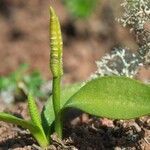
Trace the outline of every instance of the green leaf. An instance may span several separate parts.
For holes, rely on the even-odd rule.
[[[20,118],[13,116],[13,115],[1,112],[0,113],[0,120],[3,121],[10,123],[16,124],[22,126],[24,128],[26,128],[32,131],[36,130],[37,127],[32,123],[28,121],[26,121]]]
[[[50,132],[46,130],[52,125],[52,124],[55,119],[54,111],[53,107],[52,98],[51,96],[47,102],[44,107],[41,115],[42,119],[43,126],[45,130],[45,133],[48,134],[47,132]],[[60,107],[62,108],[68,99],[82,87],[83,83],[78,83],[70,85],[69,85],[64,88],[61,93],[60,103]]]
[[[90,81],[84,86],[74,95],[69,99],[65,105],[65,107],[74,107],[82,110],[88,113],[98,116],[110,118],[115,119],[129,119],[139,117],[145,115],[149,115],[150,113],[150,87],[135,80],[129,78],[123,77],[111,76],[113,77],[100,77],[91,81]]]
[[[10,123],[19,125],[23,127],[24,128],[29,129],[29,130],[34,137],[40,145],[40,146],[44,147],[48,146],[49,143],[48,142],[45,136],[45,133],[44,135],[42,130],[41,132],[41,129],[37,126],[31,122],[30,121],[26,121],[22,119],[6,113],[0,112],[0,121],[4,121]]]
[[[22,64],[18,67],[20,68],[16,68],[18,69],[14,72],[10,74],[8,78],[13,81],[13,82],[17,84],[18,82],[22,80],[23,76],[27,70],[28,68],[28,64]]]
[[[70,12],[74,17],[86,18],[89,17],[95,8],[98,1],[99,0],[64,0],[66,6]]]
[[[33,97],[32,93],[30,92],[28,96],[28,105],[29,111],[31,118],[32,122],[36,125],[41,128],[42,127],[41,124],[41,120],[37,106]]]
[[[41,74],[37,71],[35,71],[30,74],[23,76],[23,81],[22,81],[25,85],[25,87],[29,90],[27,91],[32,91],[34,94],[34,96],[41,97],[43,96],[43,94],[40,90],[41,85],[44,83],[44,79],[43,81]]]
[[[47,141],[46,143],[48,143],[43,127],[42,128],[41,115],[40,117],[39,112],[34,99],[31,92],[30,92],[28,96],[28,104],[29,112],[31,117],[31,121],[39,128],[42,135],[45,140],[46,141]],[[48,139],[49,141],[49,138]]]

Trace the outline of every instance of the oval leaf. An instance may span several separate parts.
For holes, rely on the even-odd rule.
[[[65,107],[73,107],[77,108],[94,115],[104,117],[115,119],[129,119],[139,117],[141,116],[150,114],[150,87],[135,80],[128,78],[124,77],[110,76],[108,77],[100,77],[89,82],[79,90],[76,94],[71,97],[65,105]]]

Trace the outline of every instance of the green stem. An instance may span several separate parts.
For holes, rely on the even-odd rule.
[[[61,78],[60,76],[58,77],[53,77],[53,92],[52,90],[53,94],[53,105],[55,116],[55,131],[60,139],[61,137],[62,139],[62,131],[61,116],[59,115],[60,107],[60,98],[61,84]]]
[[[61,114],[57,115],[55,122],[55,131],[60,139],[62,139],[62,124],[61,115],[59,115]]]

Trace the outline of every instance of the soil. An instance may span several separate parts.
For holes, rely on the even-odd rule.
[[[64,44],[64,83],[70,83],[72,82],[86,80],[96,69],[95,61],[99,59],[107,52],[111,51],[114,46],[124,46],[131,48],[134,52],[137,48],[137,46],[133,35],[129,34],[129,30],[121,27],[121,26],[113,20],[121,14],[119,4],[120,0],[115,0],[111,2],[104,0],[97,8],[94,14],[86,20],[73,19],[71,17],[62,3],[58,1],[51,1],[52,4],[56,9],[61,21],[63,34]],[[49,48],[48,25],[49,16],[48,9],[50,2],[49,0],[40,1],[40,0],[23,1],[17,0],[0,0],[0,30],[0,56],[0,75],[6,75],[15,70],[22,63],[28,63],[31,67],[31,71],[34,69],[38,69],[46,79],[51,78],[48,68],[49,68]],[[105,118],[97,118],[80,112],[79,115],[65,123],[64,128],[64,140],[62,141],[58,139],[56,135],[52,135],[53,142],[49,149],[53,150],[57,149],[76,150],[74,149],[87,150],[109,150],[113,149],[118,150],[150,150],[150,117],[146,116],[135,120],[124,121],[120,120],[109,120]],[[36,142],[27,130],[22,129],[21,127],[6,123],[0,121],[0,150],[35,150],[39,149]],[[22,117],[28,119],[27,103],[18,103],[8,106],[0,99],[0,109]],[[137,78],[143,81],[150,80],[150,68],[140,68]],[[43,106],[39,101],[39,107]]]
[[[111,120],[104,118],[99,118],[80,112],[76,110],[71,110],[69,116],[71,116],[65,120],[68,120],[64,122],[64,139],[62,142],[54,133],[52,136],[52,143],[48,149],[51,150],[63,150],[61,149],[69,150],[73,150],[77,149],[82,150],[119,150],[123,149],[128,150],[149,150],[150,144],[150,117],[149,116],[138,118],[134,120],[122,121],[124,120]],[[32,137],[28,131],[18,126],[2,122],[0,122],[0,150],[6,150],[10,149],[15,150],[40,150],[40,149],[36,142]],[[5,111],[24,118],[29,118],[27,111],[27,103],[19,103],[6,109]],[[71,114],[74,113],[78,114],[73,119]],[[41,103],[38,104],[41,106]]]

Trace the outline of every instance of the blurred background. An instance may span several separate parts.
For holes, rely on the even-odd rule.
[[[117,50],[121,47],[130,49],[131,53],[137,51],[138,47],[136,40],[136,35],[130,33],[130,29],[121,25],[117,20],[122,16],[124,11],[121,6],[122,0],[54,0],[32,0],[28,1],[20,0],[0,0],[0,98],[7,103],[26,100],[28,92],[32,90],[36,97],[46,100],[51,93],[51,88],[52,84],[51,77],[51,73],[49,67],[50,44],[49,31],[49,9],[50,5],[54,8],[60,20],[64,45],[63,56],[64,70],[63,83],[68,84],[87,80],[94,74],[97,69],[96,61],[98,61],[108,53],[113,52],[114,48],[117,48]],[[146,69],[143,67],[138,70],[137,78],[144,82],[150,80],[150,69]],[[122,67],[122,61],[119,60],[117,56],[112,61],[108,61],[108,65],[118,68]],[[127,53],[127,57],[132,58],[128,55]]]
[[[46,79],[51,79],[51,74],[49,70],[49,6],[52,5],[56,11],[58,16],[59,16],[62,28],[64,45],[64,82],[68,83],[87,79],[96,69],[95,61],[99,59],[107,52],[111,51],[113,47],[121,46],[125,46],[130,48],[134,51],[138,48],[134,40],[134,36],[130,34],[128,29],[124,28],[119,25],[116,20],[122,13],[122,9],[120,6],[121,0],[74,0],[32,0],[28,1],[20,0],[0,0],[0,72],[0,76],[8,75],[16,70],[20,65],[25,63],[29,65],[29,71],[38,70],[42,75]]]

